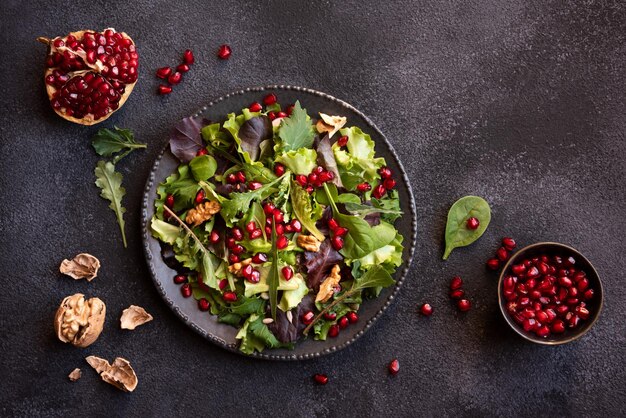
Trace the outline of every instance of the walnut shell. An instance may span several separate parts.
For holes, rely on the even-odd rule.
[[[83,294],[78,293],[74,295],[66,297],[62,302],[56,313],[54,323],[55,330],[59,339],[63,342],[72,344],[78,347],[84,348],[96,341],[102,331],[104,324],[106,312],[106,307],[103,301],[98,298],[85,299]]]
[[[69,276],[77,280],[85,278],[89,281],[93,280],[97,275],[100,265],[100,261],[92,255],[86,253],[82,253],[75,256],[72,260],[64,259],[60,266],[60,272]]]
[[[128,392],[132,392],[136,387],[138,383],[138,379],[128,360],[120,357],[117,357],[112,364],[109,364],[107,360],[94,356],[87,356],[86,360],[100,375],[103,380],[121,390]]]
[[[120,319],[121,328],[123,329],[134,330],[138,326],[142,325],[154,319],[143,307],[132,305],[124,310]]]

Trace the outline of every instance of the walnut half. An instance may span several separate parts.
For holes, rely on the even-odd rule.
[[[332,269],[329,276],[321,283],[318,293],[316,297],[315,302],[320,302],[324,303],[330,299],[334,293],[335,286],[338,285],[341,279],[340,272],[340,266],[337,264],[335,264]]]
[[[310,235],[298,235],[297,240],[297,245],[306,250],[312,252],[319,252],[320,246],[321,246],[321,242],[317,240],[314,236]]]
[[[136,387],[138,383],[138,379],[128,360],[118,357],[110,365],[107,360],[94,356],[89,356],[85,359],[101,376],[102,380],[116,387],[121,390],[128,392],[132,392]]]
[[[103,328],[106,312],[106,307],[103,301],[98,298],[85,299],[83,294],[78,293],[74,295],[66,297],[62,302],[56,313],[54,322],[55,330],[59,339],[63,342],[72,344],[75,346],[84,348],[90,345],[97,340]]]
[[[186,224],[192,224],[194,227],[199,225],[206,221],[210,220],[214,214],[218,213],[221,209],[219,202],[215,201],[206,201],[195,206],[195,208],[189,210],[185,219]]]

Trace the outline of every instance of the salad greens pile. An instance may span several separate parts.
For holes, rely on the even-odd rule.
[[[241,351],[248,354],[268,348],[291,348],[297,340],[311,334],[318,341],[337,336],[347,322],[345,315],[358,310],[364,299],[378,296],[382,289],[394,284],[393,273],[402,264],[403,238],[393,224],[402,214],[393,176],[384,159],[376,156],[374,141],[357,126],[346,126],[346,117],[322,115],[314,120],[298,102],[284,110],[275,101],[257,113],[244,108],[239,114],[231,113],[220,124],[193,117],[184,119],[174,127],[170,140],[171,151],[181,162],[177,170],[159,185],[151,227],[153,236],[161,240],[164,261],[187,278],[181,289],[183,296],[192,296],[199,301],[198,307],[217,316],[217,321],[237,327]]]

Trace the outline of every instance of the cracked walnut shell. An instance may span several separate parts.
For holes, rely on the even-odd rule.
[[[312,252],[318,252],[321,246],[321,242],[311,235],[298,235],[297,240],[296,238],[297,245],[306,250]]]
[[[211,219],[213,215],[218,213],[221,209],[219,202],[215,201],[207,201],[202,203],[195,206],[195,208],[189,210],[185,219],[186,224],[192,224],[194,227],[199,225],[206,221]]]
[[[316,297],[315,302],[321,302],[323,303],[327,301],[333,296],[335,288],[339,283],[341,279],[340,272],[340,266],[337,264],[335,264],[332,269],[329,276],[321,283],[318,293]]]
[[[142,325],[154,319],[144,308],[135,305],[131,305],[123,311],[122,315],[120,319],[121,328],[123,329],[134,330],[138,326]]]
[[[132,392],[136,387],[138,383],[138,379],[128,360],[120,357],[117,357],[111,365],[107,360],[94,356],[87,356],[86,360],[100,375],[102,380],[116,387],[121,390],[128,392]]]
[[[103,301],[98,298],[85,299],[83,294],[78,293],[74,295],[66,297],[62,302],[56,313],[54,323],[55,330],[59,339],[65,343],[70,343],[78,347],[84,348],[96,341],[102,331],[104,324],[106,312],[106,307]]]
[[[72,260],[64,259],[60,266],[60,273],[68,275],[76,280],[83,279],[90,281],[97,277],[97,274],[100,267],[100,261],[92,255],[86,253],[82,253],[75,256]]]

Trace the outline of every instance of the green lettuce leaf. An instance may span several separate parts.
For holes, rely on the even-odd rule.
[[[296,307],[301,301],[306,294],[308,294],[309,290],[303,277],[299,272],[291,278],[290,282],[294,282],[298,285],[297,289],[284,291],[279,305],[278,306],[282,311],[286,312]]]
[[[317,167],[317,154],[315,150],[308,148],[299,148],[301,149],[288,151],[277,157],[276,161],[283,164],[291,171],[296,174],[303,174],[307,175]]]
[[[386,164],[384,158],[374,158],[375,152],[375,144],[369,135],[363,132],[358,127],[342,128],[340,133],[349,137],[347,145],[347,150],[342,149],[337,143],[333,144],[333,150],[342,181],[348,190],[352,190],[361,182],[366,181],[371,183],[378,179],[378,169]]]
[[[173,245],[180,236],[181,232],[181,228],[161,220],[154,216],[151,220],[151,231],[153,236],[158,239],[169,244]]]
[[[261,266],[258,268],[260,272],[260,279],[258,283],[251,283],[246,281],[244,285],[245,286],[244,295],[247,297],[252,297],[253,295],[269,291],[269,286],[267,281],[270,270],[270,264],[266,262],[266,265]],[[298,289],[298,282],[286,281],[282,278],[282,275],[279,275],[279,280],[277,290],[281,290],[283,291],[290,290],[294,290]]]
[[[315,224],[319,217],[313,217],[314,213],[311,204],[311,198],[307,191],[302,188],[298,183],[292,180],[291,189],[291,202],[294,214],[301,223],[303,227],[311,233],[317,240],[322,241],[325,239],[324,235],[319,231]]]

